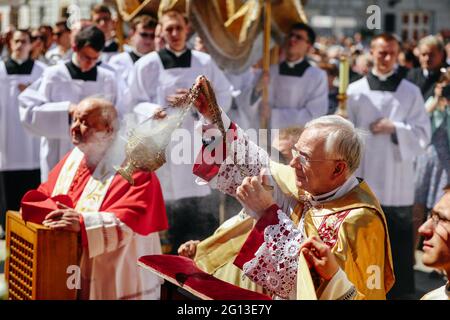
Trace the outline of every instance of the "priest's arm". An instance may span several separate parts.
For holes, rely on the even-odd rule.
[[[31,133],[38,136],[44,136],[48,138],[67,138],[70,124],[69,111],[71,104],[70,100],[55,102],[51,102],[52,83],[46,76],[44,71],[44,75],[22,92],[19,96],[19,112],[21,122],[25,129]]]

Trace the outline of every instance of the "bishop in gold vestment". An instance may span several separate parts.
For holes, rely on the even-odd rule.
[[[261,292],[265,292],[275,298],[294,299],[300,295],[296,286],[298,261],[301,243],[308,237],[316,234],[330,247],[346,277],[354,286],[340,286],[340,281],[333,278],[326,281],[317,278],[315,284],[317,296],[321,299],[385,299],[387,293],[394,283],[394,276],[388,232],[384,215],[377,200],[366,183],[351,174],[347,177],[344,183],[326,193],[314,196],[298,188],[296,181],[296,172],[293,167],[280,164],[269,160],[267,154],[255,144],[222,112],[222,119],[224,126],[228,131],[226,147],[222,146],[226,150],[221,160],[211,149],[211,145],[205,144],[201,156],[194,167],[194,174],[223,192],[236,196],[236,190],[241,184],[245,177],[259,176],[261,169],[267,168],[273,189],[274,204],[260,217],[244,206],[244,211],[221,226],[215,234],[198,245],[195,260],[199,267],[221,279],[245,288]],[[215,125],[204,123],[202,127],[204,140],[219,144],[222,139],[209,139],[208,134]]]

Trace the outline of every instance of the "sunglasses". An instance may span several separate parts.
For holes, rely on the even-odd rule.
[[[61,31],[59,32],[53,32],[53,35],[59,38],[60,37],[65,33],[68,31]]]
[[[151,40],[155,39],[155,34],[153,33],[140,32],[139,35],[143,38],[144,38],[153,39]]]
[[[33,42],[37,40],[45,41],[45,37],[43,36],[32,36],[31,39],[32,43]]]

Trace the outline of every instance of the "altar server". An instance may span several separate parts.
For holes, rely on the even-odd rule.
[[[152,115],[159,105],[166,106],[187,92],[194,83],[198,74],[207,76],[215,90],[218,104],[228,111],[231,104],[231,85],[209,55],[198,51],[187,49],[186,42],[188,29],[186,18],[179,12],[171,10],[162,14],[159,21],[162,27],[162,35],[165,39],[166,47],[157,52],[153,52],[143,57],[136,63],[130,78],[129,87],[134,111],[144,119]],[[181,127],[185,135],[173,135],[168,150],[183,150],[183,153],[172,151],[167,154],[167,163],[156,172],[160,179],[168,211],[169,219],[176,217],[185,219],[191,217],[190,223],[179,223],[179,233],[175,222],[171,222],[169,231],[181,235],[173,243],[175,250],[180,245],[193,237],[202,235],[207,236],[216,226],[207,221],[196,224],[193,219],[199,219],[206,208],[198,204],[202,197],[210,194],[210,188],[206,185],[200,186],[195,183],[195,178],[189,174],[196,154],[199,150],[194,150],[194,135],[198,134],[199,148],[201,147],[201,138],[198,133],[194,133],[194,124],[199,118],[197,112],[193,111],[186,116]]]
[[[21,121],[29,132],[42,137],[40,154],[41,172],[41,180],[45,181],[49,171],[73,146],[69,138],[69,127],[71,119],[72,107],[86,97],[93,96],[102,96],[117,105],[118,91],[116,77],[113,72],[97,65],[105,39],[101,30],[94,26],[89,26],[82,29],[75,38],[74,53],[70,61],[53,66],[46,69],[41,79],[28,88],[19,96]]]
[[[327,76],[325,72],[319,68],[310,65],[306,57],[308,51],[315,42],[315,33],[311,27],[303,23],[299,23],[292,26],[286,42],[286,60],[279,64],[272,67],[270,71],[270,105],[272,109],[271,114],[271,127],[275,129],[283,128],[291,126],[303,126],[306,122],[326,114],[328,110],[328,91]]]
[[[126,82],[134,65],[141,57],[155,49],[155,30],[157,25],[157,21],[149,15],[141,15],[131,21],[131,30],[132,34],[130,39],[130,43],[132,46],[132,50],[128,52],[123,52],[116,55],[112,56],[108,63],[110,65],[117,70],[117,74],[123,77]]]
[[[91,16],[92,20],[97,27],[104,33],[105,39],[105,43],[102,52],[101,57],[101,61],[106,63],[115,55],[120,53],[120,49],[118,41],[114,38],[115,22],[112,17],[111,11],[107,5],[99,4],[94,6],[91,12]]]
[[[387,34],[381,34],[373,39],[371,43],[371,52],[374,63],[372,71],[365,77],[351,84],[348,89],[348,115],[350,120],[354,122],[357,127],[367,130],[365,153],[357,175],[365,179],[380,201],[387,220],[391,240],[396,282],[390,294],[390,298],[405,298],[406,294],[414,293],[413,252],[413,240],[412,207],[414,200],[414,173],[413,162],[416,156],[423,152],[425,146],[430,142],[430,121],[425,111],[423,99],[419,88],[399,75],[394,68],[399,51],[400,45],[394,36]]]
[[[23,29],[14,32],[10,42],[12,54],[4,61],[0,61],[0,177],[0,183],[4,183],[1,189],[0,201],[4,202],[0,206],[6,210],[18,210],[20,206],[20,200],[24,193],[31,188],[35,188],[40,183],[39,162],[39,142],[38,138],[25,131],[20,122],[18,96],[28,85],[39,78],[45,69],[45,65],[38,61],[34,61],[30,58],[31,46],[31,34]],[[3,209],[0,213],[0,225],[5,226],[5,212]]]

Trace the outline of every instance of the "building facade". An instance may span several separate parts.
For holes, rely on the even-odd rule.
[[[424,1],[420,0],[305,0],[305,10],[313,26],[318,29],[320,33],[325,34],[338,36],[345,35],[350,35],[357,31],[364,33],[378,33],[383,31],[395,33],[404,40],[410,40],[420,38],[427,34],[433,34],[444,31],[450,31],[450,0],[428,0]],[[372,5],[377,5],[380,9],[380,20],[381,29],[376,29],[372,30],[367,27],[367,21],[372,12],[367,13],[367,9]]]
[[[59,20],[67,15],[67,10],[71,4],[78,5],[81,18],[89,18],[91,9],[93,5],[104,2],[101,0],[0,0],[0,32],[4,32],[8,27],[10,25],[20,28],[36,27],[42,24],[47,24],[52,25]]]

